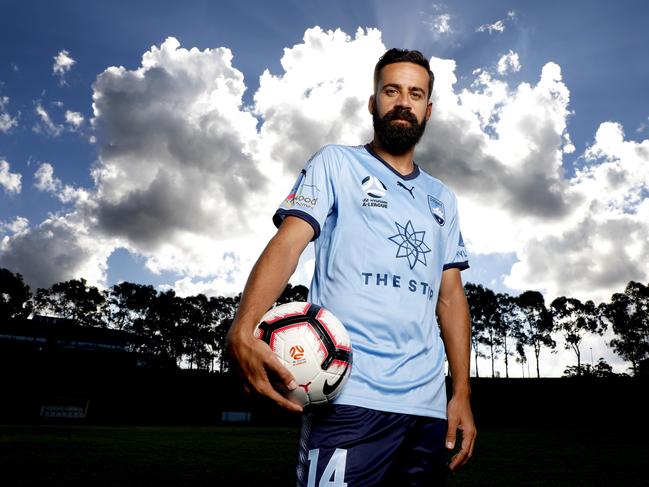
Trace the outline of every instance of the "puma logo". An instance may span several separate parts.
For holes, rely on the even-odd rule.
[[[406,187],[404,184],[399,181],[397,181],[397,186],[401,187],[409,192],[413,199],[415,198],[413,193],[414,187],[413,185],[411,188]]]

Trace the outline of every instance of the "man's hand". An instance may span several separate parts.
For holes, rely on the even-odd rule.
[[[232,332],[228,335],[228,349],[238,367],[245,382],[247,392],[255,392],[272,400],[280,406],[290,411],[297,412],[302,412],[302,407],[298,404],[287,399],[270,382],[278,384],[279,389],[284,388],[288,391],[294,390],[297,386],[291,373],[282,364],[267,344],[251,335],[239,334]]]
[[[301,254],[314,235],[313,227],[301,218],[289,216],[281,224],[278,231],[268,244],[253,268],[246,284],[236,316],[227,336],[227,347],[244,380],[247,392],[255,392],[270,399],[290,411],[302,412],[301,406],[283,396],[297,387],[292,375],[282,364],[267,344],[253,336],[253,331],[257,322],[279,297],[296,267]]]
[[[454,449],[456,445],[456,435],[458,428],[462,433],[462,442],[459,450],[451,459],[449,466],[450,470],[454,471],[466,464],[473,452],[474,444],[477,433],[474,423],[470,403],[468,397],[459,397],[453,396],[449,402],[447,407],[448,427],[446,438],[446,447],[450,450]]]

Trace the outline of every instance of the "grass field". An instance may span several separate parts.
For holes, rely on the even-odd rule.
[[[0,426],[0,486],[49,486],[84,487],[117,486],[133,487],[192,486],[294,486],[293,475],[297,433],[296,429],[242,426],[222,427],[140,427],[40,425],[36,426]],[[647,464],[649,453],[645,435],[631,430],[595,429],[564,430],[494,429],[480,429],[476,450],[470,464],[450,479],[448,486],[648,486]]]

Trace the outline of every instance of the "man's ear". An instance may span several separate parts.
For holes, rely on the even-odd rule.
[[[432,113],[432,109],[433,107],[432,102],[429,102],[427,106],[426,113],[426,120],[428,121],[430,118]]]
[[[375,99],[374,95],[372,95],[369,97],[368,104],[368,109],[369,113],[373,115],[374,114],[375,106]]]

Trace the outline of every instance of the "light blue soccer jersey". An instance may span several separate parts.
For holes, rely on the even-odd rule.
[[[304,219],[315,231],[315,269],[308,300],[328,308],[342,321],[349,331],[353,348],[353,368],[348,382],[335,402],[385,411],[446,418],[444,350],[435,313],[442,272],[451,267],[468,268],[468,258],[459,227],[455,195],[439,181],[416,166],[410,175],[402,176],[371,150],[370,146],[350,146],[328,145],[314,155],[302,171],[294,187],[273,218],[277,227],[288,214]]]

